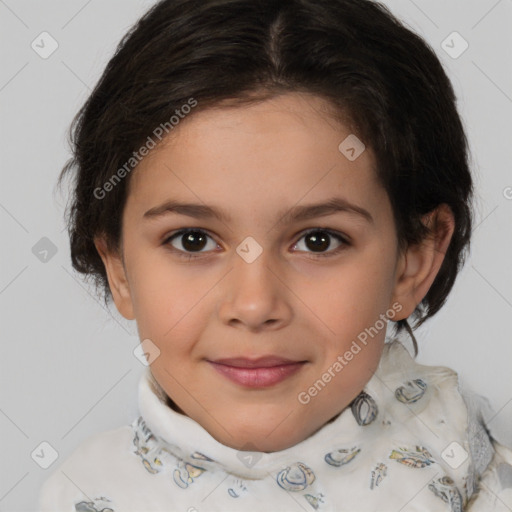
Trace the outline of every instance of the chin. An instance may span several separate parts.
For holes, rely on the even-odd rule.
[[[249,438],[247,436],[243,438],[231,443],[231,447],[237,450],[244,451],[264,452],[269,453],[283,450],[296,444],[296,442],[290,442],[289,438],[284,439],[276,438],[270,438],[263,434],[260,437],[256,436]]]
[[[275,415],[273,421],[267,422],[258,421],[249,425],[245,424],[230,425],[226,428],[232,436],[225,434],[220,442],[228,445],[238,450],[248,451],[273,452],[283,450],[300,442],[302,438],[298,437],[299,433],[296,428],[293,429],[285,428],[283,423],[275,422]]]

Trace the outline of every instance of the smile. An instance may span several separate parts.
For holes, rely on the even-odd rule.
[[[212,361],[208,361],[218,372],[230,380],[238,384],[251,388],[268,387],[276,384],[282,381],[296,373],[301,369],[305,361],[280,364],[275,366],[257,367],[247,367],[233,366]]]

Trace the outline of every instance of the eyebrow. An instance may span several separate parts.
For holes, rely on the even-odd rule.
[[[307,220],[342,212],[360,216],[370,223],[374,224],[374,219],[368,211],[361,207],[351,203],[344,199],[338,197],[334,197],[320,203],[293,207],[280,213],[279,217],[284,223],[295,221]],[[172,213],[179,214],[199,219],[204,219],[215,218],[223,222],[230,222],[231,219],[228,214],[221,210],[202,204],[184,203],[174,200],[170,200],[145,212],[143,216],[144,219],[152,219],[159,218]]]

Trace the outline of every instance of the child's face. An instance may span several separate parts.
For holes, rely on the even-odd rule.
[[[179,408],[219,441],[234,448],[267,451],[281,450],[302,441],[339,413],[358,395],[377,367],[385,336],[384,314],[395,321],[408,315],[419,300],[403,301],[404,259],[398,254],[396,234],[389,197],[373,175],[374,155],[368,148],[352,162],[337,147],[351,133],[325,116],[325,102],[311,95],[289,94],[248,107],[204,111],[193,114],[177,127],[168,141],[142,161],[133,176],[123,218],[124,268],[111,260],[106,266],[117,307],[125,317],[136,319],[141,340],[150,339],[161,352],[151,366],[153,375]],[[302,362],[294,373],[274,384],[250,386],[229,379],[210,362],[225,358],[257,358],[272,355]],[[325,203],[338,197],[368,212],[372,220],[350,210],[296,220],[283,216],[306,206]],[[223,212],[227,219],[173,213],[152,217],[143,214],[169,201],[192,203]],[[304,237],[306,229],[326,228],[350,239],[348,246],[322,231]],[[166,242],[171,235],[184,228],[200,228],[208,233],[187,238],[180,235]],[[180,258],[186,250],[197,259]]]

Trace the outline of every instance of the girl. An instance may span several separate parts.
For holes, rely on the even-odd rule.
[[[404,330],[417,345],[412,331],[441,309],[465,258],[472,226],[472,184],[465,133],[456,108],[453,88],[429,45],[398,22],[384,6],[369,0],[164,0],[155,5],[125,37],[73,126],[74,155],[61,174],[75,177],[69,224],[73,268],[91,277],[126,319],[135,319],[147,368],[139,383],[139,415],[132,424],[88,438],[45,482],[40,495],[40,511],[295,511],[512,511],[512,451],[488,435],[476,397],[460,393],[456,373],[447,368],[418,365],[400,340]],[[394,334],[388,338],[388,321],[393,322]]]

